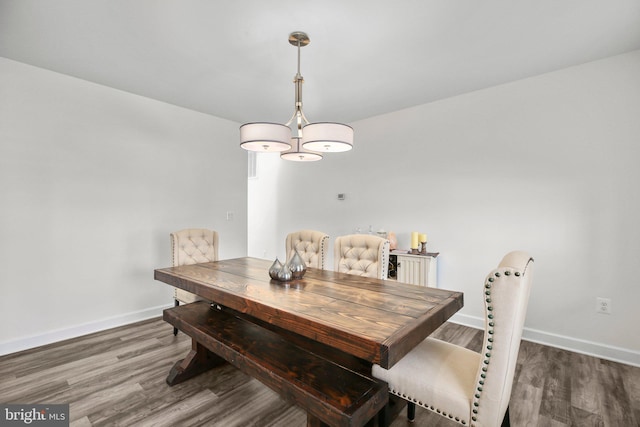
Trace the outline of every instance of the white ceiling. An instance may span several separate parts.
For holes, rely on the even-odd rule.
[[[304,77],[304,109],[309,120],[349,122],[638,49],[640,49],[640,0],[631,0],[321,0],[313,1],[241,0],[0,0],[0,56],[242,123],[249,121],[287,121],[293,110],[294,88],[292,81],[296,71],[296,49],[287,42],[290,31],[307,31],[312,44],[302,49],[301,73]]]

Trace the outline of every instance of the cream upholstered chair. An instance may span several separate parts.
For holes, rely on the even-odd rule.
[[[407,400],[409,420],[413,420],[416,404],[466,426],[486,427],[509,426],[508,406],[531,285],[533,270],[533,260],[527,252],[515,251],[506,255],[497,268],[489,273],[484,282],[483,295],[485,307],[485,328],[482,352],[478,353],[437,339],[427,338],[388,370],[374,364],[372,375],[389,383],[390,392]]]
[[[214,261],[218,261],[218,232],[206,229],[184,229],[179,231],[171,233],[170,236],[172,251],[172,266],[187,265]],[[174,288],[174,295],[175,305],[177,306],[181,303],[190,303],[203,299],[194,294],[178,288]],[[174,327],[174,336],[178,330]]]
[[[387,275],[389,258],[389,246],[390,244],[388,240],[377,236],[360,234],[355,234],[336,237],[334,248],[334,267],[335,271],[351,274],[382,279],[386,279]]]
[[[294,250],[298,252],[305,262],[308,267],[321,269],[325,269],[326,247],[328,242],[329,236],[323,232],[311,230],[301,230],[287,235],[286,240],[286,253],[287,261],[291,259],[294,254]]]

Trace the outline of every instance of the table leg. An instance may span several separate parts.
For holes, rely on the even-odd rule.
[[[167,384],[171,386],[181,383],[210,369],[227,362],[226,361],[210,351],[192,338],[192,348],[185,358],[175,363],[170,372],[166,380]]]

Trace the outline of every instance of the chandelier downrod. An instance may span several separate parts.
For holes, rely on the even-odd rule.
[[[297,72],[294,77],[295,93],[294,112],[292,116],[286,124],[289,127],[295,120],[297,133],[293,138],[302,138],[302,127],[310,123],[304,114],[303,110],[302,95],[302,84],[304,83],[304,79],[300,72],[301,66],[301,53],[300,48],[306,46],[311,42],[307,34],[303,32],[295,32],[290,34],[289,39],[289,43],[297,47]]]

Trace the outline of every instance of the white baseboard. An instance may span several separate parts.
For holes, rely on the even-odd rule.
[[[640,352],[632,350],[579,339],[524,327],[522,339],[528,341],[563,349],[570,351],[604,359],[633,366],[640,367]],[[484,329],[484,320],[481,318],[460,314],[454,314],[450,319],[451,322],[478,329]]]
[[[483,319],[477,317],[465,315],[464,314],[456,313],[448,320],[454,323],[470,327],[477,329],[484,329],[485,324]]]
[[[96,332],[141,321],[160,316],[163,310],[174,305],[163,305],[79,325],[68,328],[51,331],[46,333],[27,337],[12,341],[0,343],[0,356],[85,335]],[[634,366],[640,367],[640,352],[632,350],[546,332],[525,327],[523,334],[523,339],[528,341],[559,348],[583,354]],[[450,318],[451,322],[478,329],[484,329],[484,319],[457,313]]]
[[[69,328],[60,329],[11,341],[7,341],[0,343],[0,356],[21,351],[40,346],[49,344],[116,327],[125,325],[152,318],[161,316],[164,309],[173,306],[173,304],[163,306],[159,306],[120,315],[96,321],[74,326]]]

